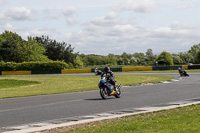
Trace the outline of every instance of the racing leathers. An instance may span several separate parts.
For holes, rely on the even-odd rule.
[[[112,71],[106,71],[101,74],[101,78],[104,77],[106,77],[107,82],[108,82],[114,86],[114,90],[115,88],[115,82],[117,81],[114,80],[114,76]]]

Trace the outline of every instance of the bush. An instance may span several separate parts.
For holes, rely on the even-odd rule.
[[[8,62],[6,63],[2,61],[0,63],[0,71],[11,71],[15,70],[16,66],[17,63],[12,62]]]
[[[0,71],[12,71],[27,70],[31,71],[32,70],[36,70],[40,71],[41,70],[60,70],[64,69],[69,68],[69,65],[67,63],[59,61],[49,61],[47,62],[31,62],[15,63],[11,62],[3,63],[5,62],[0,62]]]

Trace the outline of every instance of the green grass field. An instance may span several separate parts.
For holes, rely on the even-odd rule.
[[[85,91],[96,90],[100,89],[98,87],[99,76],[75,76],[67,77],[69,76],[53,77],[22,77],[18,76],[16,77],[6,76],[2,76],[0,79],[0,99],[5,98],[23,97],[28,96],[45,95],[52,94],[67,93]],[[155,76],[116,76],[115,78],[118,82],[120,81],[124,86],[137,84],[153,82],[156,82],[169,80],[174,78],[175,77],[159,76],[153,75]]]
[[[68,131],[64,131],[67,129],[60,129],[59,133],[60,132],[65,133],[199,133],[200,131],[200,105],[192,105],[190,106],[166,110],[155,112],[142,114],[125,117],[111,120],[107,120],[90,124],[90,125],[82,127]],[[53,132],[57,132],[55,129]]]
[[[3,79],[1,80],[0,81],[0,89],[5,88],[10,88],[15,87],[26,86],[35,84],[39,84],[39,82],[33,81],[22,80],[10,79]]]

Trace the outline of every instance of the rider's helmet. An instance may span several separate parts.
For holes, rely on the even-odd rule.
[[[110,68],[109,67],[105,67],[104,70],[106,72],[110,71]]]
[[[180,66],[178,69],[179,70],[181,70]]]

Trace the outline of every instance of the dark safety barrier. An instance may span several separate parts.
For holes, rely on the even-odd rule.
[[[99,71],[100,69],[103,73],[104,69],[105,68],[98,68]],[[91,72],[94,73],[95,71],[94,67],[93,69],[92,67]]]
[[[0,75],[2,75],[2,72],[0,70]]]
[[[178,68],[182,68],[182,66],[153,66],[153,70],[178,70]]]
[[[148,66],[144,67],[126,67],[122,68],[123,73],[124,72],[133,71],[152,71],[152,66]]]
[[[32,73],[30,74],[61,74],[61,70],[46,70],[40,71],[34,70],[30,72]]]
[[[122,68],[110,68],[111,71],[116,72],[122,72]],[[98,68],[99,71],[100,69],[103,73],[104,69],[105,68]],[[91,71],[92,72],[96,71],[95,70],[94,67]]]
[[[188,69],[200,69],[200,65],[188,65]]]
[[[111,71],[116,72],[122,72],[122,68],[111,68],[110,67]]]

